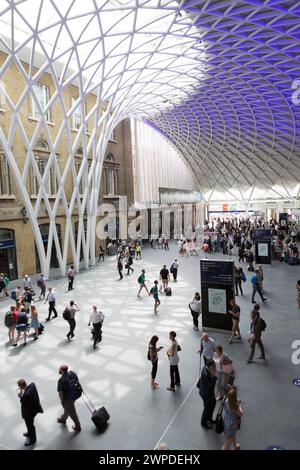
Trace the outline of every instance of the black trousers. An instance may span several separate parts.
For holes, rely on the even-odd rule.
[[[101,257],[104,263],[104,254],[100,254],[98,260],[99,262],[100,260]]]
[[[55,317],[58,317],[57,312],[55,308],[55,301],[50,301],[49,304],[49,308],[48,319],[50,319],[51,315],[52,311],[53,312]]]
[[[178,365],[173,365],[175,366],[170,365],[170,375],[171,381],[170,386],[171,388],[175,388],[175,384],[180,384],[180,376],[179,372]]]
[[[204,407],[203,412],[201,418],[201,425],[203,426],[207,426],[207,422],[210,421],[211,423],[214,410],[216,404],[216,400],[214,394],[210,396],[205,398],[201,397],[203,401]]]
[[[71,318],[67,320],[70,326],[70,330],[67,335],[69,337],[70,337],[74,336],[74,332],[76,325],[76,323],[75,318]]]
[[[151,376],[152,380],[155,380],[157,372],[158,364],[158,359],[157,359],[153,362],[152,363],[152,367]]]
[[[120,279],[123,279],[122,269],[118,269],[119,275],[120,275]]]
[[[69,277],[68,291],[72,290],[73,289],[73,285],[74,279],[72,276],[70,279]]]
[[[173,273],[173,280],[176,281],[177,279],[177,270],[178,272],[177,268],[173,268],[172,275]]]
[[[241,295],[243,295],[243,293],[241,281],[236,281],[235,279],[235,287],[236,295],[238,295],[238,287],[240,290]]]
[[[41,297],[45,298],[46,286],[42,286],[44,287],[41,287],[40,297]]]
[[[102,340],[102,323],[100,322],[98,323],[93,323],[93,333],[94,349],[96,346],[96,344]]]
[[[34,424],[34,416],[28,416],[24,419],[27,429],[28,438],[31,443],[35,443],[36,441],[36,430]]]
[[[194,327],[198,329],[199,324],[198,321],[199,316],[199,312],[194,312],[190,306],[189,304],[189,306],[193,319],[193,321]]]
[[[129,275],[129,274],[130,269],[133,273],[134,271],[134,269],[130,266],[132,265],[128,266],[127,271],[127,275]]]

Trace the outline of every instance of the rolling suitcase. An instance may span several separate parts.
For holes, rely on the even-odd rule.
[[[105,407],[100,407],[102,408],[96,409],[91,401],[88,397],[85,392],[83,392],[82,397],[82,398],[84,402],[91,414],[91,419],[98,430],[102,432],[106,429],[108,420],[110,419],[110,416]],[[87,398],[88,402],[84,399]]]
[[[166,297],[167,296],[172,296],[172,291],[170,287],[167,287],[165,290]]]
[[[41,322],[40,325],[38,329],[38,334],[41,335],[42,334],[44,329],[44,326]]]

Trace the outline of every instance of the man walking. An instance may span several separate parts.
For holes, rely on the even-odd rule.
[[[257,343],[261,351],[261,355],[256,359],[265,359],[265,353],[264,346],[261,339],[262,333],[265,329],[266,325],[265,321],[261,318],[258,310],[254,309],[251,314],[251,331],[252,335],[249,341],[250,343],[251,351],[247,364],[252,363],[256,345]]]
[[[24,446],[29,446],[36,443],[36,430],[34,424],[34,420],[37,413],[43,413],[43,410],[41,406],[37,389],[34,383],[28,385],[24,379],[21,379],[17,381],[18,389],[17,394],[20,399],[21,405],[21,413],[24,420],[27,428],[27,432],[23,434],[27,439]]]
[[[174,260],[170,268],[170,272],[172,273],[173,277],[173,282],[177,282],[177,276],[179,264],[178,265],[177,259],[174,259]]]
[[[202,335],[202,338],[200,344],[200,349],[198,352],[201,356],[203,352],[204,364],[206,364],[209,359],[213,359],[214,354],[215,350],[215,341],[213,338],[209,337],[208,333],[204,332]]]
[[[46,287],[46,279],[42,272],[40,275],[40,277],[37,282],[38,287],[41,289],[40,296],[39,294],[39,299],[45,299]]]
[[[74,290],[73,289],[73,284],[75,276],[75,272],[74,267],[72,264],[68,270],[68,280],[69,282],[68,287],[68,291]]]
[[[204,407],[203,412],[201,418],[201,426],[207,429],[212,429],[212,424],[213,420],[212,418],[214,410],[216,404],[216,400],[214,390],[217,379],[216,374],[216,366],[213,360],[209,359],[206,363],[201,372],[201,376],[198,381],[197,386],[199,389],[199,393],[203,401]]]
[[[81,425],[78,418],[75,406],[75,401],[82,393],[82,389],[79,383],[78,378],[76,373],[72,371],[68,371],[68,365],[62,364],[59,369],[59,373],[61,377],[58,381],[57,389],[59,396],[60,401],[65,412],[57,419],[57,422],[65,425],[68,418],[70,416],[74,423],[73,429],[76,433],[81,431]]]
[[[58,317],[58,315],[55,306],[56,300],[54,291],[52,287],[49,287],[48,289],[48,293],[46,299],[44,303],[46,303],[48,300],[49,305],[49,309],[48,316],[46,319],[46,321],[50,321],[52,311],[54,314],[54,318]]]
[[[138,279],[139,286],[140,286],[137,297],[140,297],[140,293],[143,288],[145,288],[148,294],[149,295],[150,295],[149,291],[145,283],[146,282],[145,275],[145,270],[143,269]]]
[[[70,325],[70,329],[67,335],[66,336],[69,341],[75,336],[74,331],[76,327],[75,315],[78,310],[79,312],[79,308],[78,305],[73,301],[75,300],[71,300],[70,303],[69,307],[66,308],[64,313],[63,316],[66,321],[68,321],[69,325]]]
[[[89,327],[91,322],[93,326],[93,339],[94,343],[93,346],[95,350],[97,346],[97,342],[101,342],[102,338],[102,327],[104,320],[105,316],[102,311],[101,311],[97,309],[97,305],[93,305],[93,306],[88,325]]]
[[[255,269],[254,275],[253,273],[251,276],[251,278],[250,278],[253,290],[252,293],[252,303],[255,304],[255,296],[256,292],[258,292],[260,296],[262,301],[265,302],[269,299],[265,298],[264,299],[258,280],[258,269]]]
[[[168,286],[168,284],[170,280],[169,270],[166,267],[166,265],[163,265],[163,267],[160,272],[160,280],[162,281],[163,287],[163,292]]]

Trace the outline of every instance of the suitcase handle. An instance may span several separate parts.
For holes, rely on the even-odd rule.
[[[81,397],[83,401],[87,407],[91,414],[93,414],[93,411],[96,411],[96,409],[91,401],[85,392],[83,391],[82,395]],[[90,408],[90,407],[84,398],[84,395],[90,404],[92,408]]]

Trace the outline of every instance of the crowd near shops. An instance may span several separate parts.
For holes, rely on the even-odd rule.
[[[177,242],[178,256],[159,267],[157,279],[149,280],[143,262],[142,250],[144,245],[142,239],[113,241],[107,238],[104,246],[99,249],[99,263],[105,262],[106,256],[112,255],[116,257],[116,268],[121,282],[125,276],[136,276],[137,283],[136,296],[140,301],[144,296],[152,298],[154,315],[158,315],[161,296],[172,296],[172,289],[180,290],[180,259],[185,256],[196,256],[201,252],[208,256],[214,251],[227,256],[237,255],[238,261],[234,266],[234,285],[236,298],[231,300],[228,314],[232,319],[232,331],[226,345],[220,344],[205,331],[201,331],[199,353],[201,362],[200,375],[197,385],[203,404],[201,426],[206,431],[214,429],[219,433],[224,433],[224,450],[231,449],[237,450],[241,448],[236,438],[244,412],[238,393],[233,358],[229,346],[244,339],[249,342],[249,355],[245,360],[246,364],[253,364],[256,345],[261,353],[256,359],[264,361],[266,357],[263,341],[263,336],[268,329],[266,323],[261,314],[261,304],[257,302],[257,294],[262,304],[268,301],[264,291],[264,271],[261,265],[256,264],[253,249],[255,238],[255,230],[259,228],[270,228],[272,232],[272,246],[278,260],[293,265],[297,264],[299,257],[297,244],[298,236],[295,226],[289,224],[283,229],[275,221],[265,224],[261,222],[255,223],[247,219],[223,221],[217,218],[212,224],[205,223],[204,235],[200,236],[196,233],[190,238],[182,236]],[[32,341],[37,341],[46,329],[45,323],[55,320],[61,314],[56,310],[57,302],[56,292],[44,275],[40,274],[35,285],[29,275],[24,275],[23,282],[10,291],[8,278],[3,272],[0,276],[1,293],[6,297],[11,296],[12,305],[5,315],[4,323],[7,328],[9,344],[15,348],[28,343],[30,330],[33,330]],[[76,401],[83,393],[77,393],[80,388],[80,379],[75,372],[70,369],[68,364],[60,364],[59,369],[59,378],[57,386],[58,397],[63,409],[63,414],[56,419],[59,424],[66,424],[68,417],[74,422],[73,430],[78,434],[81,430],[81,423],[76,411]],[[33,446],[37,440],[34,422],[35,416],[43,411],[38,392],[38,384],[29,383],[23,377],[17,381],[22,414],[27,428],[25,446]],[[170,344],[165,352],[169,361],[170,371],[170,383],[166,390],[171,393],[175,393],[181,385],[181,377],[179,368],[181,352],[179,333],[171,329],[169,333]],[[76,334],[76,314],[80,311],[80,307],[73,298],[74,284],[76,287],[76,273],[72,264],[66,273],[68,289],[72,296],[61,315],[66,322],[66,341],[73,341]],[[241,310],[236,297],[244,295],[243,287],[246,280],[246,271],[250,272],[250,279],[252,290],[251,301],[253,305],[249,316],[250,333],[245,339],[239,327]],[[157,378],[159,355],[164,352],[157,335],[153,335],[149,340],[147,356],[150,366],[150,389],[154,391],[160,388]],[[102,340],[105,315],[96,304],[90,307],[90,317],[87,327],[95,351]],[[202,309],[200,292],[195,292],[191,299],[187,299],[187,310],[191,315],[191,328],[197,333],[201,329],[201,313]],[[168,251],[170,242],[162,233],[157,239],[149,238],[149,248]],[[40,320],[38,301],[48,305],[48,315],[44,321]],[[300,309],[300,279],[296,283],[297,302]],[[238,266],[238,263],[248,263],[244,266]]]

